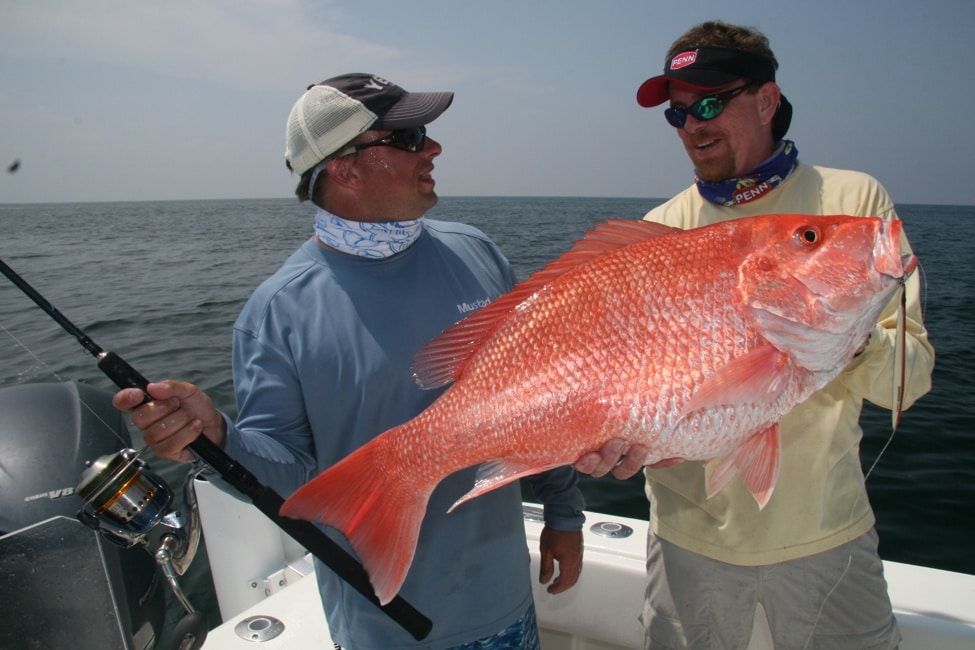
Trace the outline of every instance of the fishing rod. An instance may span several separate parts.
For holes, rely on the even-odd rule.
[[[234,460],[207,437],[200,435],[188,447],[225,480],[250,499],[259,510],[349,584],[388,615],[416,639],[421,640],[427,636],[432,628],[432,622],[399,595],[385,605],[380,603],[361,564],[340,546],[310,522],[283,517],[278,513],[285,500],[271,488],[259,482],[257,478],[242,465]],[[146,402],[153,400],[147,391],[148,380],[120,356],[97,345],[87,334],[68,319],[0,258],[0,271],[97,359],[99,368],[120,388],[136,388],[142,390]]]

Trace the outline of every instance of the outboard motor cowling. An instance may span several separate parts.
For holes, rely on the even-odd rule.
[[[75,491],[78,479],[90,461],[133,444],[122,413],[111,406],[111,394],[84,384],[66,382],[23,384],[0,389],[0,534],[11,532],[57,515],[74,516],[83,506]]]

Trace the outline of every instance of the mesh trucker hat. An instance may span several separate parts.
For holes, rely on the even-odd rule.
[[[363,73],[352,73],[331,78],[309,87],[293,106],[287,120],[285,157],[289,167],[300,175],[367,130],[395,130],[429,124],[448,108],[453,98],[453,92],[411,93],[380,77]]]
[[[641,106],[650,107],[660,105],[669,99],[669,82],[676,81],[703,90],[725,86],[741,78],[760,83],[774,82],[776,65],[773,60],[759,54],[735,49],[711,47],[700,47],[676,53],[665,65],[664,73],[646,80],[638,89],[637,100]],[[791,122],[792,106],[782,94],[779,107],[773,120],[773,136],[777,141],[784,136]]]

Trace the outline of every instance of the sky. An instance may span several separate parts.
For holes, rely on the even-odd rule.
[[[644,109],[635,102],[636,89],[647,78],[661,73],[668,46],[690,26],[713,18],[755,27],[767,34],[780,64],[777,82],[796,109],[790,133],[804,162],[866,171],[880,180],[897,203],[975,204],[975,114],[975,3],[967,0],[714,1],[670,2],[623,0],[353,0],[0,0],[0,203],[269,198],[290,197],[297,180],[284,166],[284,128],[289,109],[308,85],[345,72],[370,72],[412,91],[455,91],[454,104],[428,130],[444,147],[434,173],[441,196],[528,196],[669,197],[692,183],[693,169],[661,107]]]

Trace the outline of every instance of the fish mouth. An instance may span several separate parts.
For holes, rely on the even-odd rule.
[[[912,254],[906,254],[902,256],[901,262],[904,269],[904,277],[911,275],[916,269],[918,264],[917,257]]]
[[[903,253],[900,248],[900,244],[903,227],[899,220],[882,221],[871,255],[871,262],[874,269],[879,273],[900,280],[904,279],[916,270],[918,263],[917,258],[911,253]]]

